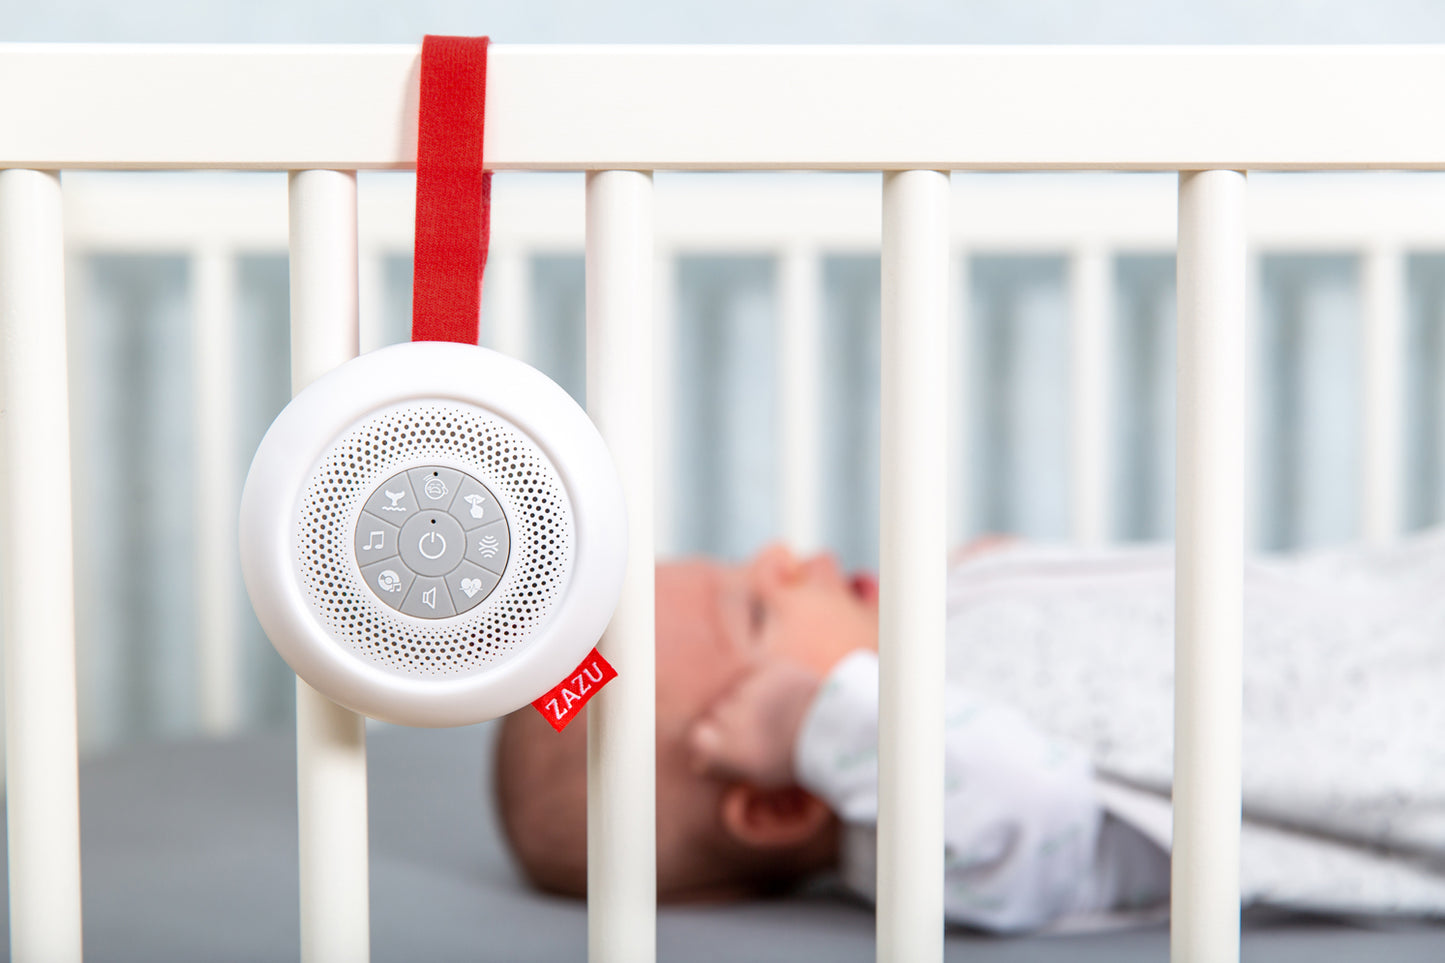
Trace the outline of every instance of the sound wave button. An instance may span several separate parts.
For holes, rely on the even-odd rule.
[[[509,531],[505,520],[500,520],[466,532],[466,560],[492,572],[500,576],[506,569],[510,547]]]

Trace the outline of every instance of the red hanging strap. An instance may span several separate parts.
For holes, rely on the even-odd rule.
[[[483,170],[487,52],[490,39],[426,35],[422,46],[419,101],[412,341],[449,341],[472,344],[478,342],[481,283],[489,245],[491,174]],[[532,705],[560,732],[616,673],[595,648],[576,670]]]
[[[483,171],[487,49],[490,39],[427,35],[422,46],[419,106],[412,341],[478,342],[481,283],[489,242],[491,174]]]

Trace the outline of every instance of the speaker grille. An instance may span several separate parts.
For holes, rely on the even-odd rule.
[[[446,401],[413,401],[371,416],[346,433],[326,452],[303,492],[293,537],[299,575],[313,610],[341,645],[365,660],[406,676],[470,675],[489,669],[523,648],[561,599],[574,556],[574,524],[566,491],[551,461],[529,437],[506,421],[483,409]],[[379,483],[398,471],[422,464],[452,465],[479,479],[497,496],[513,536],[507,571],[486,601],[466,614],[445,620],[421,620],[400,614],[379,601],[364,583],[352,550],[354,526],[365,502]]]

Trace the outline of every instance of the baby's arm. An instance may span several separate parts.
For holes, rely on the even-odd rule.
[[[1028,931],[1086,907],[1100,818],[1088,762],[1080,751],[1055,742],[1037,731],[1018,713],[950,685],[945,692],[945,911],[949,921],[1000,931]],[[797,665],[763,665],[722,701],[694,732],[695,757],[701,770],[762,785],[798,784],[823,800],[860,838],[844,841],[844,878],[863,895],[871,895],[874,871],[871,830],[877,820],[877,657],[870,652],[855,652],[823,678]]]
[[[1045,736],[1017,711],[953,685],[945,685],[944,776],[945,910],[948,921],[1002,932],[1030,931],[1088,907],[1101,812],[1095,796],[1091,768],[1082,751]],[[799,783],[828,801],[846,822],[873,825],[877,816],[877,722],[878,664],[875,655],[860,653],[842,663],[821,689],[798,734],[794,755]]]

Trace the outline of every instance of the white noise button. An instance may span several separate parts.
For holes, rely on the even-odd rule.
[[[510,548],[510,543],[508,527],[504,521],[497,521],[466,533],[466,559],[495,573],[500,574],[506,569]]]

